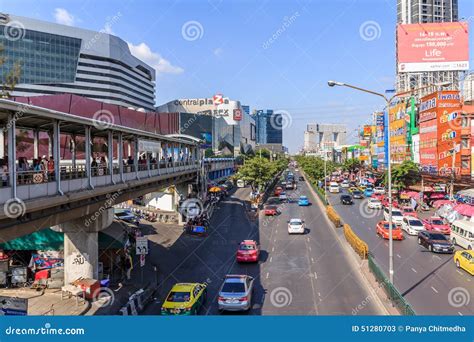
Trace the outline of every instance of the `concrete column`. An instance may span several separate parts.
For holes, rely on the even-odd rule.
[[[85,126],[85,163],[86,175],[88,179],[88,188],[93,189],[92,181],[91,164],[91,131],[90,126]]]
[[[39,130],[37,129],[33,129],[33,135],[34,149],[34,153],[33,157],[34,159],[38,159],[39,157]],[[3,135],[3,132],[2,133]]]
[[[5,156],[5,133],[3,126],[2,129],[0,131],[0,158],[4,158]]]
[[[108,166],[110,174],[110,178],[111,184],[115,184],[113,170],[113,158],[114,152],[113,147],[114,141],[113,137],[113,133],[112,131],[108,131],[108,162],[109,166]]]
[[[60,127],[59,122],[60,121],[56,120],[53,123],[53,148],[54,166],[55,178],[57,189],[58,194],[63,195],[63,192],[61,188],[60,162]]]
[[[123,182],[124,182],[124,176],[123,153],[123,134],[124,133],[120,132],[118,134],[118,158],[120,177],[120,181]]]
[[[133,138],[134,150],[134,163],[136,178],[138,181],[139,177],[139,171],[138,169],[139,165],[138,160],[139,156],[138,145],[138,138],[136,137]]]
[[[77,154],[76,139],[76,135],[74,134],[72,135],[71,136],[71,141],[72,149],[71,153],[72,155],[72,166],[74,170],[76,169],[77,161]]]
[[[98,279],[98,232],[106,228],[112,224],[113,220],[113,208],[110,208],[94,213],[89,216],[80,218],[60,225],[55,228],[64,233],[64,260],[65,266],[64,279],[66,285],[80,278],[85,278]]]
[[[11,188],[11,195],[13,199],[17,199],[17,186],[16,188],[17,183],[16,156],[16,121],[11,113],[8,116],[9,127],[8,128],[8,163],[9,181]]]
[[[49,157],[53,156],[53,134],[52,132],[48,132],[48,156],[46,157],[51,158]]]

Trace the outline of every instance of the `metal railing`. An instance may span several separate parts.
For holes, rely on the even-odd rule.
[[[369,270],[373,273],[375,277],[377,282],[383,287],[387,295],[392,302],[395,307],[399,310],[402,315],[408,315],[406,316],[416,315],[416,313],[412,307],[400,293],[396,287],[389,280],[385,275],[383,271],[375,261],[373,256],[370,252],[368,255],[368,262]]]

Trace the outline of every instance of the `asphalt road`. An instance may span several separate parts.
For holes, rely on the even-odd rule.
[[[347,254],[331,229],[318,206],[300,207],[296,203],[280,204],[282,214],[274,218],[266,218],[262,215],[258,218],[253,219],[249,216],[246,203],[251,189],[237,189],[232,196],[220,203],[211,220],[211,232],[207,238],[199,238],[182,235],[170,248],[164,248],[157,245],[150,247],[150,258],[159,265],[161,287],[155,301],[148,306],[144,314],[159,314],[162,301],[172,286],[178,282],[208,282],[207,302],[199,314],[217,315],[217,296],[223,277],[227,274],[247,274],[255,277],[255,289],[252,308],[248,314],[253,315],[321,315],[356,314],[361,315],[382,314],[367,287],[363,286],[359,273],[353,273]],[[254,239],[260,242],[262,248],[261,259],[258,264],[239,264],[234,260],[238,243],[244,239]],[[291,217],[297,217],[305,220],[308,230],[305,235],[287,235],[287,221]],[[295,196],[307,195],[314,204],[315,200],[304,182],[299,182],[299,190],[291,191]]]
[[[394,241],[394,282],[396,286],[413,307],[417,314],[432,315],[474,315],[474,278],[465,272],[457,269],[453,261],[453,256],[449,254],[435,254],[417,245],[417,236],[410,236],[404,232],[405,239],[401,241]],[[388,276],[388,240],[384,240],[376,235],[375,228],[377,222],[383,219],[382,211],[367,209],[365,200],[354,199],[354,205],[341,205],[339,199],[340,194],[329,194],[329,200],[345,222],[351,225],[354,231],[369,245],[369,249],[374,256],[376,261]]]

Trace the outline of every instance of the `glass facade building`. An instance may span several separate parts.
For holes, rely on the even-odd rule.
[[[257,144],[261,145],[266,144],[282,144],[283,137],[282,132],[282,118],[280,114],[268,109],[269,110],[256,110],[254,115],[255,119],[256,127],[256,136]]]

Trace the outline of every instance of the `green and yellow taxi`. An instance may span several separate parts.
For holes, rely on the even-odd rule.
[[[359,185],[358,189],[362,192],[364,192],[367,187],[367,186],[362,184],[360,185]]]
[[[205,301],[207,292],[207,285],[202,283],[178,283],[173,286],[161,308],[161,315],[196,315],[199,311]]]
[[[348,192],[352,193],[353,191],[360,190],[356,187],[352,186],[353,187],[348,188]]]

